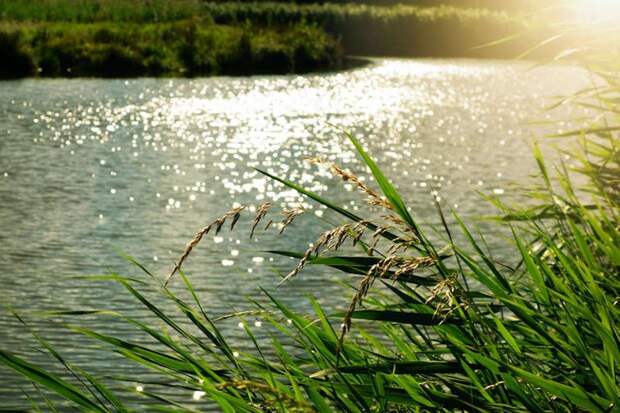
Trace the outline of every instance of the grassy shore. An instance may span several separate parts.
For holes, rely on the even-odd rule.
[[[129,76],[186,76],[228,74],[294,73],[341,67],[342,52],[336,41],[319,28],[301,24],[277,27],[258,27],[247,25],[236,26],[207,23],[197,18],[175,22],[158,24],[116,23],[50,23],[6,24],[0,25],[0,54],[6,63],[0,70],[0,76],[7,78],[36,75],[41,76],[101,76],[106,77]]]
[[[207,2],[196,0],[75,0],[50,0],[44,1],[0,0],[0,58],[11,63],[0,70],[0,77],[45,76],[159,76],[268,73],[296,73],[342,67],[343,55],[424,56],[447,57],[459,56],[500,58],[515,57],[521,48],[515,43],[480,49],[476,46],[526,30],[527,25],[520,16],[503,11],[449,6],[432,7],[403,5],[388,7],[360,4],[303,4],[272,2]],[[521,38],[521,45],[531,44],[532,38]]]

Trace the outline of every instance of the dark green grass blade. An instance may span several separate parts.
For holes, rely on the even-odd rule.
[[[392,322],[405,324],[433,326],[445,324],[463,324],[462,320],[452,317],[444,317],[429,313],[420,313],[404,312],[384,310],[360,310],[352,313],[352,319],[358,319],[380,321]]]
[[[312,265],[324,265],[350,274],[361,275],[367,275],[373,265],[377,264],[382,259],[377,257],[363,256],[344,256],[322,257],[318,256],[308,258],[308,263]],[[423,276],[417,276],[409,274],[398,275],[398,281],[427,286],[433,286],[437,284],[438,278],[431,275]],[[300,259],[304,257],[304,254],[295,252],[285,251],[278,251],[274,250],[265,252],[288,257],[296,258]],[[393,272],[387,272],[382,276],[377,278],[391,279],[394,274]]]
[[[313,377],[321,377],[332,373],[337,370],[343,373],[356,374],[371,374],[380,373],[404,375],[429,374],[461,373],[462,369],[459,363],[455,361],[422,361],[417,360],[413,361],[402,361],[387,363],[373,364],[353,366],[340,366],[332,370],[326,370],[312,374]]]
[[[91,401],[85,394],[76,387],[61,378],[34,365],[20,358],[0,349],[0,363],[12,369],[30,380],[43,386],[49,390],[58,394],[66,399],[91,412],[96,412],[105,413],[107,410]]]
[[[365,151],[359,141],[347,132],[346,135],[353,144],[365,163],[370,169],[377,183],[397,214],[413,229],[417,231],[418,229],[416,224],[409,213],[403,200],[392,184],[387,178],[372,158]]]

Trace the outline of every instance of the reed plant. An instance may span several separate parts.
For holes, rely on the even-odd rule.
[[[266,290],[269,304],[253,304],[274,330],[268,345],[257,339],[251,327],[239,316],[248,338],[256,345],[254,350],[239,354],[209,314],[192,285],[192,275],[183,273],[183,265],[206,235],[234,229],[239,220],[249,219],[253,234],[277,222],[295,232],[295,220],[304,210],[284,210],[284,219],[271,204],[262,204],[251,215],[244,206],[236,207],[202,228],[185,248],[173,269],[164,280],[138,264],[148,280],[112,275],[103,278],[120,284],[149,310],[165,328],[117,314],[152,340],[152,345],[134,343],[82,327],[72,328],[162,376],[143,396],[158,402],[165,411],[198,411],[201,406],[180,404],[161,395],[168,386],[178,385],[213,402],[225,412],[305,411],[390,412],[420,411],[525,412],[619,412],[620,316],[620,250],[619,195],[620,191],[618,52],[608,48],[611,32],[607,29],[601,37],[589,37],[588,47],[572,49],[557,59],[571,56],[588,66],[596,80],[591,87],[559,101],[589,111],[584,123],[551,139],[563,139],[567,160],[548,165],[536,144],[533,152],[538,165],[538,182],[529,190],[528,207],[506,205],[493,198],[499,209],[496,224],[511,231],[511,262],[499,262],[482,235],[437,200],[436,210],[442,224],[436,228],[420,222],[359,140],[346,135],[375,180],[371,184],[323,158],[309,160],[356,188],[375,213],[363,217],[293,182],[263,170],[258,171],[332,211],[343,220],[319,236],[306,251],[270,251],[299,261],[281,281],[304,276],[305,267],[317,266],[357,282],[345,311],[327,314],[315,298],[310,298],[313,314],[298,314]],[[73,366],[41,338],[42,346],[68,370],[71,379],[50,373],[6,350],[0,351],[0,362],[28,379],[61,395],[84,411],[121,412],[133,410],[103,382]],[[162,303],[141,292],[145,283],[157,285]],[[184,286],[183,294],[169,287],[174,280]],[[177,312],[164,311],[164,301],[172,303]],[[82,314],[77,310],[63,315]]]

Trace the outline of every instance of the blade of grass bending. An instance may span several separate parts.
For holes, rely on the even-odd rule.
[[[485,48],[489,48],[495,46],[502,45],[513,40],[515,40],[527,34],[528,32],[526,31],[509,35],[499,39],[472,47],[471,50],[477,50]]]
[[[591,412],[617,412],[620,406],[616,406],[611,402],[601,397],[587,392],[583,390],[575,384],[571,386],[547,379],[513,366],[507,367],[526,381],[547,391],[581,408]]]
[[[43,413],[37,402],[33,399],[31,395],[27,392],[19,385],[20,392],[21,391],[26,399],[30,402],[32,409],[30,410],[17,410],[13,413],[32,413],[33,411],[39,413]],[[33,382],[33,386],[42,397],[46,403],[50,412],[53,413],[58,413],[58,409],[45,397],[37,386]],[[1,413],[4,410],[0,410]]]
[[[500,284],[508,293],[512,293],[513,289],[511,285],[508,281],[499,271],[491,259],[484,252],[467,227],[458,214],[453,211],[453,216],[456,220],[463,233],[479,255],[485,263],[486,265]],[[462,253],[457,252],[462,258]]]
[[[616,126],[614,127],[596,128],[571,130],[571,131],[555,134],[547,135],[550,137],[556,138],[577,136],[581,136],[591,134],[603,134],[611,132],[620,131],[620,126]]]
[[[398,215],[419,235],[419,229],[407,210],[406,206],[401,197],[391,183],[386,177],[374,161],[363,148],[359,141],[349,133],[345,131],[345,134],[354,146],[358,153],[362,158],[364,162],[370,169],[376,182],[379,186],[383,193]]]
[[[12,310],[13,315],[20,321],[25,328],[27,328],[40,345],[70,373],[88,392],[94,398],[98,404],[105,405],[103,400],[107,401],[117,412],[126,413],[127,409],[122,404],[105,386],[79,368],[76,368],[68,363],[53,346],[44,339],[37,333],[31,330],[29,326],[21,316]],[[87,382],[91,385],[90,387]]]
[[[117,412],[122,413],[128,413],[129,411],[115,395],[115,394],[102,383],[96,379],[96,378],[85,371],[83,369],[77,368],[77,370],[97,391]]]
[[[136,278],[121,276],[117,274],[112,273],[112,274],[89,275],[77,276],[72,276],[67,278],[72,279],[81,280],[96,281],[123,281],[135,283],[143,285],[147,285],[148,284],[144,281]]]
[[[261,288],[261,291],[271,300],[273,304],[277,306],[287,318],[291,319],[296,329],[310,341],[324,361],[332,367],[336,367],[335,362],[335,356],[336,346],[330,349],[326,347],[326,344],[313,327],[308,321],[294,313],[290,309],[280,302],[272,295],[268,293],[265,289]],[[338,372],[337,373],[344,383],[339,383],[346,388],[346,392],[351,392],[354,396],[347,400],[339,400],[343,403],[349,403],[348,408],[353,411],[352,407],[356,407],[361,411],[370,412],[371,410],[366,401],[349,380]],[[340,355],[345,359],[348,352],[346,348],[341,351]],[[333,359],[330,359],[329,355],[333,356]],[[350,405],[351,402],[356,405]]]
[[[175,411],[181,411],[185,413],[200,413],[200,411],[195,409],[190,408],[186,406],[182,405],[177,402],[168,399],[160,395],[150,392],[146,391],[142,391],[141,394],[145,396],[161,402],[166,404],[170,406],[174,406],[180,409]],[[162,407],[161,411],[165,411]]]
[[[38,385],[36,383],[32,382],[33,386],[43,399],[45,403],[45,404],[52,413],[60,413],[59,409],[56,406],[42,391]]]
[[[463,323],[463,321],[459,319],[451,317],[444,318],[431,313],[420,313],[404,312],[384,310],[360,310],[352,313],[350,317],[357,319],[393,322],[405,324],[420,325],[426,325],[430,326],[441,325],[454,324],[458,325]]]
[[[540,42],[536,45],[526,50],[516,57],[516,60],[520,60],[532,54],[533,52],[538,50],[549,44],[550,44],[559,39],[565,36],[565,33],[561,33],[554,35]]]
[[[304,386],[304,388],[308,397],[315,407],[316,407],[317,411],[322,412],[329,413],[333,412],[329,405],[323,398],[316,389],[311,386]]]
[[[364,374],[368,373],[372,374],[381,373],[401,375],[432,374],[461,373],[463,370],[457,361],[429,361],[413,360],[411,361],[401,361],[375,364],[344,366],[340,366],[333,369],[327,369],[312,374],[311,377],[315,378],[319,378],[333,373],[337,370],[343,373],[354,374]]]
[[[165,314],[145,297],[127,283],[121,282],[122,285],[134,296],[140,301],[154,314],[182,336],[199,346],[208,353],[214,352],[200,340],[185,330],[177,323]],[[185,352],[181,350],[179,346],[171,340],[168,339],[146,325],[135,320],[127,319],[129,321],[137,325],[152,336],[175,351],[179,354],[184,354]],[[198,367],[199,363],[188,355],[187,360]],[[205,366],[200,366],[201,368],[205,368]]]
[[[107,410],[98,405],[93,402],[77,388],[54,374],[46,371],[26,361],[3,350],[0,350],[0,363],[22,375],[32,381],[39,384],[82,407],[90,411],[102,413],[106,413]]]
[[[144,266],[140,263],[133,257],[124,252],[121,248],[116,248],[117,253],[125,260],[131,264],[137,267],[141,270],[146,274],[155,280],[155,276]]]
[[[135,360],[147,362],[165,369],[186,374],[195,374],[195,370],[189,362],[183,359],[174,357],[158,351],[152,350],[146,347],[115,338],[110,336],[104,335],[88,329],[77,327],[72,327],[72,330],[84,335],[109,344],[115,346],[124,356],[133,355]]]
[[[202,316],[207,323],[212,329],[211,333],[214,337],[208,336],[217,346],[237,367],[245,376],[246,373],[238,362],[233,353],[234,353],[232,349],[218,328],[205,311],[199,298],[193,286],[188,278],[183,271],[179,270],[179,273],[185,285],[199,309]]]
[[[353,256],[332,256],[328,257],[309,257],[307,262],[311,265],[325,265],[349,274],[362,275],[366,276],[373,265],[382,260],[377,257]],[[397,279],[398,281],[427,286],[433,286],[437,284],[438,280],[436,277],[430,276],[399,275]],[[264,252],[299,259],[304,258],[304,254],[295,252],[285,251],[279,251],[273,250]],[[376,278],[388,279],[392,279],[394,272],[388,272],[385,274],[376,276]]]

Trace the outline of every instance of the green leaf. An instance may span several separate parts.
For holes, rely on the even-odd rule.
[[[90,411],[105,413],[106,410],[93,402],[82,392],[78,388],[59,377],[7,352],[0,350],[0,363],[14,370],[33,382],[37,383],[84,408]]]
[[[287,186],[312,199],[355,222],[362,222],[365,226],[371,230],[376,231],[378,227],[345,209],[334,204],[315,193],[304,188],[290,181],[276,176],[258,168],[253,168],[260,173]],[[388,231],[382,231],[380,235],[385,238],[391,241],[395,241],[399,239],[398,236]]]
[[[430,374],[436,374],[459,373],[463,370],[457,361],[432,361],[414,360],[412,361],[398,361],[394,362],[373,364],[349,366],[340,366],[336,368],[324,370],[311,375],[316,378],[332,374],[336,371],[343,373],[356,374],[370,374],[381,373],[403,375]]]
[[[384,310],[360,310],[352,313],[352,318],[357,319],[383,321],[416,325],[425,325],[432,326],[448,324],[462,324],[462,320],[452,317],[446,317],[438,316],[432,313],[422,313],[404,312]]]
[[[417,226],[407,210],[406,206],[401,197],[391,183],[386,177],[374,161],[365,151],[359,141],[347,132],[346,135],[353,144],[357,151],[371,171],[377,183],[390,204],[398,215],[413,229],[418,232]]]
[[[308,263],[312,265],[325,265],[344,272],[357,275],[367,275],[372,266],[381,261],[382,258],[366,256],[332,256],[326,257],[312,256],[308,258]],[[417,276],[408,274],[399,275],[397,280],[400,281],[419,285],[432,286],[437,285],[438,278],[430,275],[426,276]],[[285,251],[278,251],[274,250],[264,252],[289,257],[301,259],[305,254],[295,252]],[[376,278],[392,279],[394,272],[387,272],[381,277]]]

